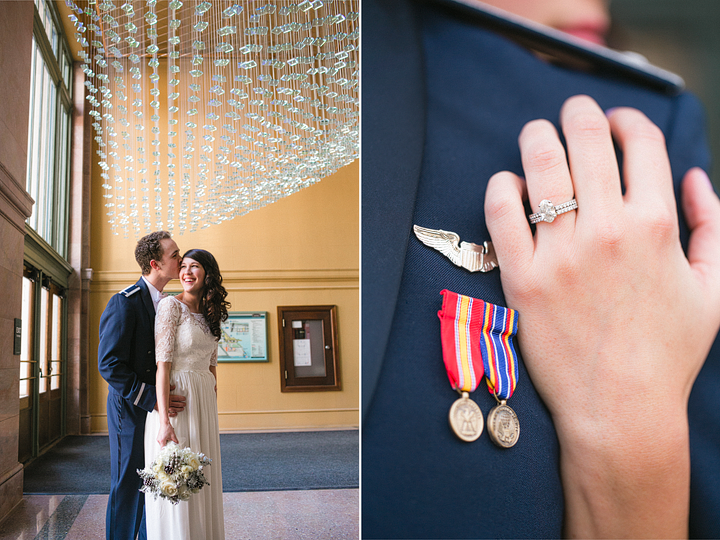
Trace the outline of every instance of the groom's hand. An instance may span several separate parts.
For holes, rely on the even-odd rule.
[[[185,396],[173,394],[169,394],[169,409],[168,414],[170,417],[174,417],[185,409],[185,404],[186,400]],[[174,385],[170,385],[170,391],[174,390],[176,386]],[[157,401],[153,410],[158,410],[158,406]]]
[[[169,416],[174,417],[185,409],[186,400],[185,396],[173,394],[172,393],[169,396]],[[170,390],[171,392],[175,389],[175,385],[170,385]]]

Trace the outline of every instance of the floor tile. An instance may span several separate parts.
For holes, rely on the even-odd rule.
[[[226,540],[356,540],[359,536],[359,489],[343,489],[339,490],[315,490],[225,493],[223,497],[226,535]],[[0,525],[0,540],[102,540],[104,536],[105,512],[108,495],[26,495],[23,500]]]

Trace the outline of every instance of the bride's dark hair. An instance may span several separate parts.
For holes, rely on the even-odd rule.
[[[201,309],[212,334],[219,339],[221,335],[221,322],[225,321],[228,317],[228,310],[230,303],[225,300],[227,293],[226,289],[221,285],[223,280],[217,263],[213,255],[206,250],[198,249],[191,249],[182,256],[182,259],[189,258],[194,260],[201,264],[205,272],[204,285],[201,300]]]

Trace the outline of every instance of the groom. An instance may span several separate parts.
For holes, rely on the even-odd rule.
[[[156,231],[140,239],[135,250],[135,257],[142,270],[142,277],[133,285],[113,295],[100,319],[98,356],[100,374],[108,383],[107,416],[111,456],[111,486],[106,515],[106,539],[111,540],[135,540],[139,531],[141,540],[145,538],[145,527],[140,525],[143,517],[144,499],[140,491],[142,481],[135,470],[144,468],[144,427],[147,413],[156,408],[154,322],[157,305],[162,296],[162,290],[169,281],[178,277],[181,258],[177,244],[166,231]],[[184,409],[185,397],[170,395],[171,416]]]

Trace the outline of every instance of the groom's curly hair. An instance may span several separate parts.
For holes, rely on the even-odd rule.
[[[143,275],[149,275],[152,269],[151,264],[152,260],[160,261],[164,255],[161,240],[172,238],[169,232],[161,230],[149,234],[141,238],[137,243],[135,251],[135,258],[141,269]]]
[[[227,320],[230,303],[225,300],[227,296],[227,292],[222,283],[223,279],[220,273],[219,267],[214,257],[210,252],[200,249],[191,249],[183,255],[182,259],[190,258],[200,263],[205,272],[204,286],[202,294],[202,303],[201,307],[203,315],[212,333],[218,340],[221,335],[221,322]]]

